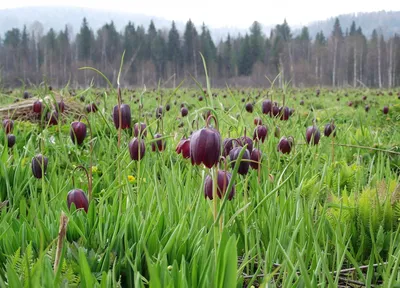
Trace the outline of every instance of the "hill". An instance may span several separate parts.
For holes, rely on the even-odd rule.
[[[29,30],[33,24],[38,21],[42,24],[44,34],[51,28],[57,31],[63,30],[67,23],[72,29],[72,34],[78,33],[82,22],[82,18],[86,17],[91,28],[96,31],[108,22],[113,21],[118,31],[122,31],[129,21],[133,22],[137,26],[142,25],[147,29],[151,21],[153,21],[157,29],[170,29],[172,21],[163,18],[140,14],[127,13],[115,11],[107,11],[94,9],[73,7],[23,7],[25,8],[4,9],[0,11],[0,35],[3,36],[5,32],[13,28],[22,28],[25,24]],[[239,33],[243,34],[247,31],[235,27],[215,28],[210,27],[212,31],[212,35],[215,41],[218,41],[229,33],[236,35]],[[176,21],[176,24],[179,31],[183,31],[185,27],[185,23]],[[200,27],[201,23],[195,23]]]
[[[377,12],[359,13],[339,15],[338,17],[344,34],[348,28],[349,29],[353,21],[355,21],[356,25],[361,27],[364,33],[369,39],[374,29],[380,29],[386,39],[396,34],[400,34],[400,11],[381,11]],[[313,22],[308,25],[310,35],[314,38],[317,33],[322,30],[325,36],[329,36],[332,32],[333,27],[336,16],[327,20],[314,22]]]
[[[131,20],[136,26],[143,25],[146,29],[152,19],[158,29],[169,29],[172,21],[162,18],[142,14],[138,14],[74,7],[23,7],[25,8],[4,9],[0,10],[0,36],[3,36],[5,32],[13,28],[21,28],[27,24],[28,30],[32,29],[33,24],[39,21],[42,25],[44,34],[52,27],[55,31],[63,30],[66,24],[72,29],[72,35],[78,33],[83,18],[86,17],[91,28],[96,31],[107,22],[113,21],[118,31],[122,31],[127,23]],[[357,27],[361,26],[364,33],[369,38],[374,28],[380,28],[385,38],[392,36],[396,33],[400,35],[400,11],[378,11],[380,12],[359,13],[340,15],[338,16],[344,33],[349,28],[353,20],[356,22]],[[333,27],[334,21],[336,17],[321,21],[311,22],[308,26],[311,37],[315,38],[315,35],[322,30],[326,36],[330,35]],[[229,32],[233,36],[240,34],[244,35],[249,30],[232,27],[217,28],[209,27],[213,38],[216,43],[227,36]],[[299,33],[300,28],[292,23],[289,23],[295,36]],[[185,23],[177,21],[176,23],[178,30],[182,33],[185,27]],[[263,26],[263,33],[268,36],[272,27],[268,26]],[[201,23],[194,23],[200,28]],[[250,28],[252,23],[248,23]]]

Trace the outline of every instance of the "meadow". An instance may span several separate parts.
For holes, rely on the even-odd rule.
[[[210,88],[144,89],[89,88],[85,90],[53,89],[42,86],[1,92],[2,108],[17,101],[39,101],[35,118],[7,120],[13,114],[3,115],[0,168],[0,287],[331,287],[400,287],[400,92],[362,88],[354,89],[276,89],[214,89]],[[83,109],[67,114],[70,104]],[[77,128],[71,132],[73,121],[85,123]],[[11,132],[15,137],[13,148],[9,140]],[[64,104],[57,103],[61,96]]]

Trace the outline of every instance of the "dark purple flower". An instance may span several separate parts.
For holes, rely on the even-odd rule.
[[[261,155],[261,151],[255,148],[254,148],[251,154],[250,155],[250,161],[251,159],[250,165],[252,169],[258,170],[260,166]]]
[[[11,134],[8,134],[7,137],[8,148],[12,148],[15,145],[16,139],[15,135]]]
[[[246,111],[250,113],[254,112],[253,111],[253,107],[252,103],[247,103],[245,106]]]
[[[241,137],[237,139],[242,146],[246,145],[247,143],[247,149],[249,152],[250,154],[253,149],[253,142],[251,138],[246,136],[242,136],[244,137]]]
[[[257,125],[262,125],[262,119],[258,117],[256,118],[254,118],[254,125],[259,126]]]
[[[320,132],[317,126],[313,125],[314,126],[309,126],[306,130],[306,140],[308,144],[312,143],[310,144],[316,145],[319,143],[320,137]]]
[[[250,154],[247,148],[243,155],[239,165],[238,173],[241,175],[245,175],[248,173],[250,162],[245,160],[250,160]],[[232,169],[234,168],[236,161],[239,156],[240,152],[242,151],[243,147],[236,147],[232,149],[229,154],[230,161],[232,162]]]
[[[336,135],[336,128],[333,122],[326,124],[324,130],[324,134],[327,138],[328,137],[332,134],[333,131],[333,137],[337,136]]]
[[[290,111],[289,107],[285,106],[286,107],[281,107],[281,112],[280,110],[281,115],[280,119],[286,121],[288,120],[290,115]]]
[[[187,158],[186,159],[190,158],[190,139],[186,139],[185,138],[181,139],[176,148],[176,151],[178,154],[182,154],[183,158]]]
[[[207,127],[196,131],[192,134],[190,142],[190,154],[192,165],[199,165],[202,163],[208,168],[212,167],[218,163],[221,152],[221,137],[218,131],[212,128]]]
[[[389,112],[389,107],[387,106],[386,105],[383,109],[383,114],[388,114]]]
[[[265,114],[271,114],[272,108],[272,102],[270,100],[266,100],[262,102],[262,113]]]
[[[33,104],[33,112],[38,114],[40,115],[42,113],[43,105],[41,101],[40,100],[36,100]]]
[[[268,130],[266,126],[260,125],[258,125],[255,129],[253,135],[253,140],[257,141],[261,140],[263,144],[268,134]]]
[[[35,178],[41,179],[46,172],[48,163],[48,158],[42,155],[43,154],[39,154],[32,158],[31,166],[32,170],[32,172]],[[43,170],[42,172],[42,168],[43,166]]]
[[[160,152],[165,150],[166,142],[165,140],[159,139],[161,140],[156,140],[156,141],[151,143],[152,149],[153,152],[159,150],[157,151],[161,151]],[[162,135],[157,133],[154,136],[155,139],[162,138]]]
[[[65,110],[65,104],[63,100],[61,100],[61,101],[57,103],[58,107],[58,111],[61,113],[63,113]]]
[[[57,125],[58,123],[58,112],[56,111],[52,111],[47,113],[47,120],[49,125]]]
[[[2,123],[6,134],[8,134],[12,132],[13,130],[14,124],[13,120],[9,119],[4,119]]]
[[[186,117],[188,114],[188,109],[186,107],[182,107],[181,110],[181,115],[182,117]]]
[[[87,132],[86,124],[82,122],[76,122],[76,121],[71,123],[70,134],[71,139],[73,143],[80,145],[82,144],[86,136]]]
[[[130,106],[126,104],[121,104],[120,108],[121,110],[119,114],[119,105],[115,105],[113,111],[113,119],[116,129],[119,129],[119,121],[120,123],[119,115],[121,112],[121,129],[126,129],[131,127],[131,113]]]
[[[144,140],[140,139],[135,137],[135,138],[132,139],[129,144],[129,150],[131,159],[136,161],[140,160],[144,157],[145,153],[145,147]]]
[[[271,112],[272,110],[272,115],[273,117],[277,117],[280,113],[280,110],[276,102],[274,105],[274,107],[273,105]]]
[[[147,125],[144,123],[135,123],[134,126],[134,135],[135,137],[139,137],[139,133],[141,136],[141,138],[145,138],[147,135],[147,128],[146,130]]]
[[[97,105],[95,103],[91,103],[87,105],[86,108],[87,113],[93,113],[97,111],[98,109]]]
[[[231,138],[226,138],[223,140],[222,147],[222,156],[226,157],[230,154],[229,153],[233,148],[233,139]]]
[[[290,137],[282,137],[279,142],[278,145],[278,151],[279,151],[284,154],[289,154],[291,151],[292,147],[294,143],[294,142],[293,138],[289,136]]]
[[[220,199],[224,197],[225,194],[229,184],[231,180],[231,173],[222,170],[218,170],[217,185],[217,195]],[[210,198],[208,199],[213,200],[213,180],[211,176],[207,175],[205,179],[204,186],[204,190],[205,198]],[[235,194],[235,185],[232,185],[232,189],[230,191],[228,196],[228,200],[232,200]]]
[[[76,209],[84,209],[84,210],[87,214],[89,205],[88,200],[86,194],[80,189],[74,189],[70,191],[69,190],[67,197],[67,203],[69,210],[70,208],[72,203],[75,205]]]

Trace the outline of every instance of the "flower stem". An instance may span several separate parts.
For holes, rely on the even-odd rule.
[[[218,198],[217,193],[218,185],[217,187],[218,181],[218,166],[215,166],[214,169],[212,176],[213,174],[213,205],[214,211],[213,209],[214,223],[214,240],[215,260],[215,272],[217,269],[218,256],[217,252],[218,240],[219,233],[218,229],[218,225],[216,221],[217,219],[218,209],[217,204]]]
[[[244,212],[244,235],[245,245],[245,249],[246,261],[248,257],[248,245],[247,228],[248,230],[247,223],[247,209],[245,209]],[[245,206],[247,203],[247,193],[248,177],[246,177],[244,184],[244,194]],[[247,264],[246,267],[247,274],[249,274],[249,268]]]

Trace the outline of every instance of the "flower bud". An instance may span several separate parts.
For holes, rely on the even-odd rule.
[[[47,168],[48,162],[48,158],[42,155],[43,154],[39,154],[32,158],[32,159],[31,167],[34,177],[40,179],[43,177],[43,172],[45,175]],[[43,166],[43,170],[42,172],[42,168]]]
[[[73,202],[76,208],[77,209],[84,209],[84,210],[87,214],[89,205],[88,200],[86,194],[80,189],[74,189],[70,191],[69,190],[67,197],[67,203],[69,210]]]
[[[70,132],[70,136],[73,143],[80,145],[82,144],[86,136],[87,132],[86,124],[82,122],[72,122],[71,125]]]
[[[116,129],[119,129],[120,120],[119,117],[121,113],[121,129],[126,129],[131,127],[131,113],[130,106],[126,104],[121,104],[120,107],[120,113],[119,112],[119,105],[115,105],[113,111],[113,119]]]
[[[196,131],[192,134],[190,142],[190,154],[192,165],[199,165],[202,163],[208,168],[212,167],[218,163],[221,152],[221,139],[220,135],[218,131],[212,128],[207,127]]]
[[[218,170],[217,185],[217,195],[219,199],[223,198],[225,194],[229,184],[231,180],[231,173],[222,170]],[[213,200],[213,180],[211,176],[207,175],[205,179],[204,186],[204,190],[205,198],[210,198],[208,199]],[[235,187],[236,186],[232,185],[232,188],[228,196],[228,200],[232,200],[235,194]]]
[[[145,153],[145,147],[144,140],[140,139],[135,137],[135,138],[132,139],[129,144],[129,150],[131,159],[136,161],[140,160],[144,157]]]

